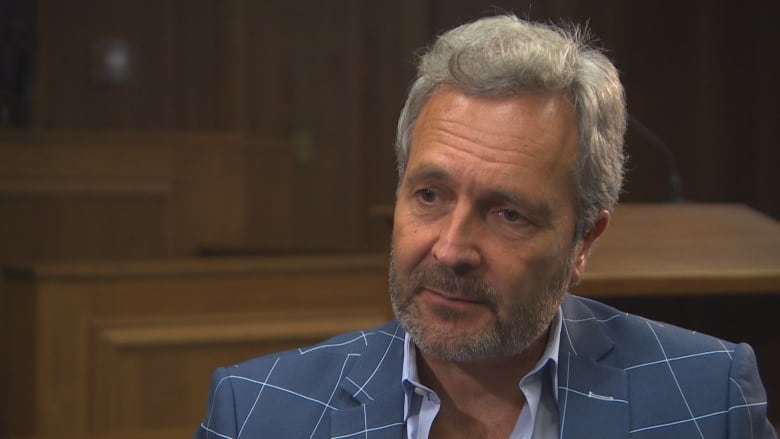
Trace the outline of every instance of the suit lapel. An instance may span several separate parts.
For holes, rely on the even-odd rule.
[[[357,402],[356,406],[331,412],[331,438],[348,437],[378,439],[400,439],[403,435],[403,424],[404,398],[401,382],[404,332],[395,321],[379,329],[376,334],[366,338],[366,349],[357,357],[347,369],[339,385],[342,391]]]
[[[567,295],[563,304],[563,320],[558,367],[558,392],[559,424],[562,438],[596,437],[606,439],[627,437],[629,429],[628,381],[625,371],[605,365],[602,361],[609,355],[615,343],[604,333],[602,322],[595,318],[589,308],[581,299]]]
[[[629,422],[628,383],[625,371],[605,365],[602,361],[609,356],[614,344],[610,337],[604,332],[603,325],[592,313],[582,299],[567,295],[563,303],[563,318],[558,367],[558,401],[561,438],[597,437],[603,439],[628,438]],[[340,383],[340,389],[357,402],[356,406],[331,412],[331,438],[356,437],[374,439],[398,439],[403,437],[404,425],[404,397],[401,385],[401,372],[404,332],[395,321],[377,330],[379,334],[367,338],[366,350],[349,364]]]

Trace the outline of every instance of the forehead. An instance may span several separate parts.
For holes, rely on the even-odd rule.
[[[563,95],[539,94],[525,94],[507,97],[484,97],[467,95],[451,88],[443,88],[436,92],[424,106],[416,123],[408,165],[411,172],[416,165],[430,167],[430,161],[448,160],[462,171],[487,171],[501,173],[512,173],[571,174],[576,161],[577,145],[577,126],[573,108]]]

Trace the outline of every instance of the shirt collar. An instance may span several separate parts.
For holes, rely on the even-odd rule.
[[[545,367],[550,367],[549,374],[552,380],[549,384],[557,403],[557,397],[558,379],[557,375],[559,347],[560,347],[562,323],[562,312],[560,306],[551,323],[546,346],[542,355],[534,367],[521,381],[544,370]],[[404,341],[404,352],[402,372],[402,385],[405,395],[405,418],[409,413],[409,409],[412,397],[415,389],[421,389],[427,392],[431,392],[431,390],[420,383],[416,359],[416,350],[410,336],[407,331]]]

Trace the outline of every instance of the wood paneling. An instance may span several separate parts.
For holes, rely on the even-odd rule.
[[[300,249],[353,249],[385,246],[387,239],[366,212],[369,204],[392,201],[395,176],[392,156],[393,128],[402,97],[413,74],[411,51],[425,44],[425,5],[409,0],[380,6],[384,11],[356,0],[323,3],[314,1],[292,2],[277,0],[258,2],[213,0],[144,2],[78,0],[76,4],[63,5],[43,0],[39,5],[40,59],[36,93],[33,129],[64,131],[231,131],[251,137],[281,139],[292,146],[293,180],[289,182],[295,214],[285,219],[291,228],[286,240],[252,237],[241,245],[245,247],[284,245]],[[128,79],[113,82],[101,76],[101,48],[114,43],[126,49],[130,64]],[[252,217],[273,216],[274,211],[256,212],[260,207],[246,206]],[[249,169],[251,176],[264,173],[264,167]],[[289,203],[280,197],[273,202]]]
[[[241,127],[243,94],[237,87],[241,84],[244,35],[240,23],[242,2],[210,0],[116,1],[75,0],[67,3],[52,1],[38,2],[39,19],[38,70],[35,88],[34,128],[50,130],[150,130],[161,131],[220,130],[233,129]],[[128,75],[125,81],[110,81],[101,74],[101,48],[117,41],[128,51]]]
[[[395,2],[373,2],[370,7],[365,7],[362,19],[362,48],[361,79],[363,83],[360,105],[363,114],[360,127],[360,142],[361,160],[359,164],[362,203],[360,213],[365,226],[365,245],[372,248],[388,248],[390,236],[382,219],[370,213],[370,207],[379,204],[393,204],[397,179],[394,152],[395,130],[399,113],[410,85],[415,76],[416,52],[428,42],[430,7],[426,1],[403,0]]]
[[[284,247],[294,245],[293,163],[290,149],[285,142],[249,138],[233,133],[109,133],[40,133],[5,137],[0,147],[0,263],[63,260],[138,259],[193,256],[206,247]]]
[[[646,3],[626,7],[622,1],[604,0],[586,3],[564,0],[541,3],[526,1],[437,1],[363,2],[349,0],[331,2],[270,0],[262,2],[201,0],[127,1],[78,0],[66,3],[44,0],[39,2],[39,44],[32,128],[36,130],[229,131],[290,142],[293,174],[291,203],[294,207],[287,243],[298,249],[381,248],[388,238],[374,218],[366,215],[370,205],[392,203],[395,180],[392,148],[396,116],[414,72],[415,50],[428,44],[441,31],[478,16],[509,10],[537,20],[588,22],[620,69],[628,94],[629,110],[666,141],[678,161],[688,199],[699,201],[739,201],[780,218],[780,200],[770,192],[780,156],[772,146],[777,134],[777,58],[764,56],[779,32],[768,19],[777,6],[764,1],[756,4],[692,3],[673,8]],[[666,170],[661,154],[637,133],[630,130],[627,145],[629,155],[628,184],[623,198],[628,201],[663,201],[667,195]],[[122,40],[131,56],[132,74],[126,82],[113,83],[100,78],[98,49],[103,42]],[[265,239],[240,243],[250,248]]]
[[[147,257],[161,257],[168,254],[169,206],[174,184],[172,152],[154,145],[131,148],[104,144],[98,141],[75,144],[65,147],[51,138],[0,145],[0,242],[0,261],[10,262],[101,258],[111,256],[118,258]]]
[[[94,323],[91,330],[92,362],[91,389],[88,426],[90,431],[104,431],[191,425],[196,426],[203,416],[209,372],[217,364],[228,365],[261,355],[314,344],[330,335],[375,326],[387,317],[384,308],[317,311],[302,306],[300,311],[274,314],[271,310],[237,317],[172,319],[147,322],[136,319],[119,322]]]
[[[297,248],[356,248],[362,243],[364,222],[361,203],[362,188],[360,171],[363,147],[360,143],[359,135],[364,115],[361,105],[362,71],[362,55],[361,12],[365,2],[351,0],[332,2],[297,2],[281,1],[245,2],[246,17],[252,24],[247,30],[247,76],[252,79],[247,85],[249,96],[248,130],[255,135],[289,139],[294,149],[295,162],[294,201],[297,211],[293,219]]]
[[[0,340],[10,358],[0,364],[0,384],[5,390],[0,409],[0,435],[81,433],[112,430],[196,426],[205,412],[209,378],[215,367],[230,364],[265,353],[307,345],[344,331],[375,326],[388,319],[385,255],[343,255],[335,256],[224,260],[194,260],[44,265],[4,271],[6,282],[0,293],[3,331]]]
[[[621,297],[629,296],[696,295],[706,296],[735,293],[777,295],[780,291],[780,223],[742,204],[627,204],[618,206],[604,235],[598,240],[593,254],[587,265],[583,284],[574,289],[574,293],[602,298],[615,294]]]

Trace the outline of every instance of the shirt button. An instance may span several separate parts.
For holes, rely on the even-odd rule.
[[[414,390],[415,393],[421,396],[426,397],[427,397],[427,393],[424,389],[417,387],[415,387]]]

